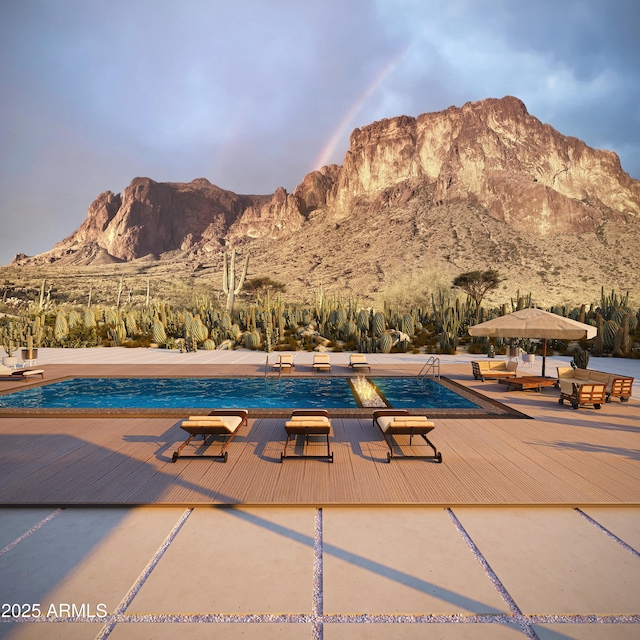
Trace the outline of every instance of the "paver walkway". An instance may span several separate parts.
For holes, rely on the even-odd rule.
[[[0,522],[0,591],[2,602],[21,604],[20,616],[1,618],[0,638],[236,638],[424,638],[435,632],[440,638],[637,638],[640,633],[640,543],[637,509],[415,508],[153,508],[136,508],[5,511]],[[39,616],[32,612],[38,602]]]

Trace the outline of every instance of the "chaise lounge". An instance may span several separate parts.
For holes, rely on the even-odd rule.
[[[225,463],[228,458],[227,446],[233,439],[242,425],[246,425],[248,421],[248,410],[215,410],[205,416],[190,416],[188,420],[181,422],[181,428],[190,434],[186,441],[173,453],[172,460],[174,464],[179,457],[220,459]],[[206,440],[207,436],[220,436],[224,439],[219,454],[207,454],[181,455],[181,451],[198,435],[203,435],[203,445],[207,445]],[[208,445],[212,445],[213,437]]]
[[[387,455],[388,463],[393,459],[417,459],[434,460],[438,463],[442,463],[442,456],[433,443],[427,438],[427,434],[435,428],[435,424],[425,416],[412,416],[407,410],[393,409],[391,410],[381,410],[373,412],[373,422],[380,430],[385,441],[389,448]],[[409,435],[409,445],[412,445],[413,436],[421,436],[433,451],[433,455],[405,455],[399,456],[393,453],[394,438],[398,435]]]
[[[277,360],[272,366],[274,370],[278,370],[282,371],[286,370],[290,370],[295,367],[293,354],[279,354]]]
[[[314,354],[313,363],[313,367],[314,371],[330,371],[331,367],[330,358],[328,353],[320,353]]]
[[[364,369],[370,370],[370,366],[368,362],[365,354],[358,353],[358,354],[350,354],[349,366],[356,371]]]
[[[39,375],[43,378],[44,374],[44,369],[12,369],[0,363],[0,379],[9,380],[23,380],[25,381],[34,376]]]
[[[290,420],[285,423],[285,430],[287,434],[283,452],[281,454],[281,462],[287,459],[304,459],[308,458],[317,459],[326,459],[333,464],[333,454],[330,449],[330,438],[332,427],[326,410],[315,410],[293,410]],[[308,454],[288,455],[287,450],[290,443],[293,439],[297,439],[300,436],[304,436],[304,446],[309,445],[309,436],[318,436],[326,438],[327,451],[326,454]]]
[[[487,379],[499,379],[517,376],[517,368],[518,364],[517,360],[512,361],[500,360],[496,360],[488,361],[472,361],[472,370],[474,378],[483,381]]]

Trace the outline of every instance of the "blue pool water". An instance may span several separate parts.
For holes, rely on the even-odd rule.
[[[302,378],[274,378],[250,377],[246,378],[77,378],[29,388],[0,396],[0,407],[9,408],[126,409],[197,408],[358,408],[347,378],[332,377]],[[432,380],[418,380],[414,378],[377,378],[372,380],[393,408],[478,408],[476,405]]]
[[[78,378],[27,389],[0,397],[0,407],[27,408],[187,408],[344,408],[356,408],[357,404],[350,389],[347,378],[297,378],[297,379],[252,378]]]
[[[390,377],[386,378],[372,378],[371,380],[393,408],[439,408],[462,409],[477,409],[478,405],[431,379],[418,379],[414,377],[396,378]]]

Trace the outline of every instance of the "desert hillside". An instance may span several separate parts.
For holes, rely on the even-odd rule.
[[[91,286],[95,296],[111,297],[123,277],[132,296],[141,295],[148,282],[157,295],[185,301],[199,294],[215,295],[221,291],[223,253],[234,247],[241,257],[250,255],[248,279],[269,277],[286,285],[286,298],[308,302],[318,287],[367,301],[402,290],[420,294],[437,282],[450,282],[458,273],[475,269],[497,269],[505,280],[492,297],[501,303],[520,292],[531,293],[539,305],[590,302],[598,297],[602,288],[638,293],[640,281],[636,264],[640,242],[640,184],[624,172],[615,153],[590,148],[580,140],[565,136],[528,113],[522,101],[508,97],[489,99],[440,112],[383,120],[354,131],[342,166],[332,165],[307,175],[291,195],[281,188],[268,195],[237,195],[200,178],[189,183],[158,183],[148,178],[135,178],[122,194],[106,192],[97,197],[77,231],[44,254],[31,257],[18,255],[12,264],[2,268],[6,295],[38,289],[44,277],[68,300],[81,300]]]

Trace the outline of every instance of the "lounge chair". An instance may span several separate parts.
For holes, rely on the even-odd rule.
[[[12,369],[0,363],[0,379],[9,380],[23,380],[25,381],[34,376],[39,375],[43,378],[44,374],[44,369]]]
[[[248,410],[231,410],[214,410],[210,414],[201,416],[190,416],[188,420],[181,422],[181,428],[190,434],[187,440],[173,453],[172,460],[175,464],[178,457],[222,459],[225,463],[228,458],[227,447],[243,424],[247,425],[248,415]],[[225,439],[219,454],[209,454],[181,455],[182,449],[189,444],[198,435],[203,435],[203,444],[206,444],[206,439],[209,435],[214,436],[218,435]]]
[[[314,371],[330,371],[331,369],[330,358],[328,353],[318,353],[314,354],[313,363],[313,367]]]
[[[358,353],[350,355],[349,364],[354,370],[366,369],[370,370],[370,366],[368,362],[365,354]]]
[[[438,463],[442,463],[442,455],[425,435],[435,428],[434,423],[425,416],[413,416],[406,410],[396,409],[398,410],[381,410],[373,412],[373,422],[380,430],[389,448],[386,461],[390,462],[392,458],[401,459],[419,459],[434,460]],[[417,435],[421,436],[433,451],[434,455],[406,455],[398,456],[394,454],[393,445],[393,438],[398,435],[409,435],[409,445],[412,445],[412,438]]]
[[[564,400],[569,401],[573,409],[577,410],[581,406],[589,404],[594,406],[594,408],[599,410],[601,406],[606,400],[606,383],[584,382],[581,384],[571,382],[571,391],[569,391],[567,383],[561,379],[561,392],[558,404],[563,405]]]
[[[287,435],[283,452],[281,454],[281,462],[286,459],[303,459],[307,458],[322,459],[326,459],[333,464],[333,454],[330,449],[331,423],[326,410],[319,410],[297,410],[293,411],[290,420],[285,423],[285,428]],[[309,454],[287,455],[287,449],[291,440],[300,436],[304,436],[304,445],[308,445],[309,436],[324,436],[326,439],[327,450],[326,454],[314,455]]]
[[[295,367],[293,354],[279,354],[277,360],[272,366],[274,370],[282,370],[280,371],[289,370],[294,367]]]

